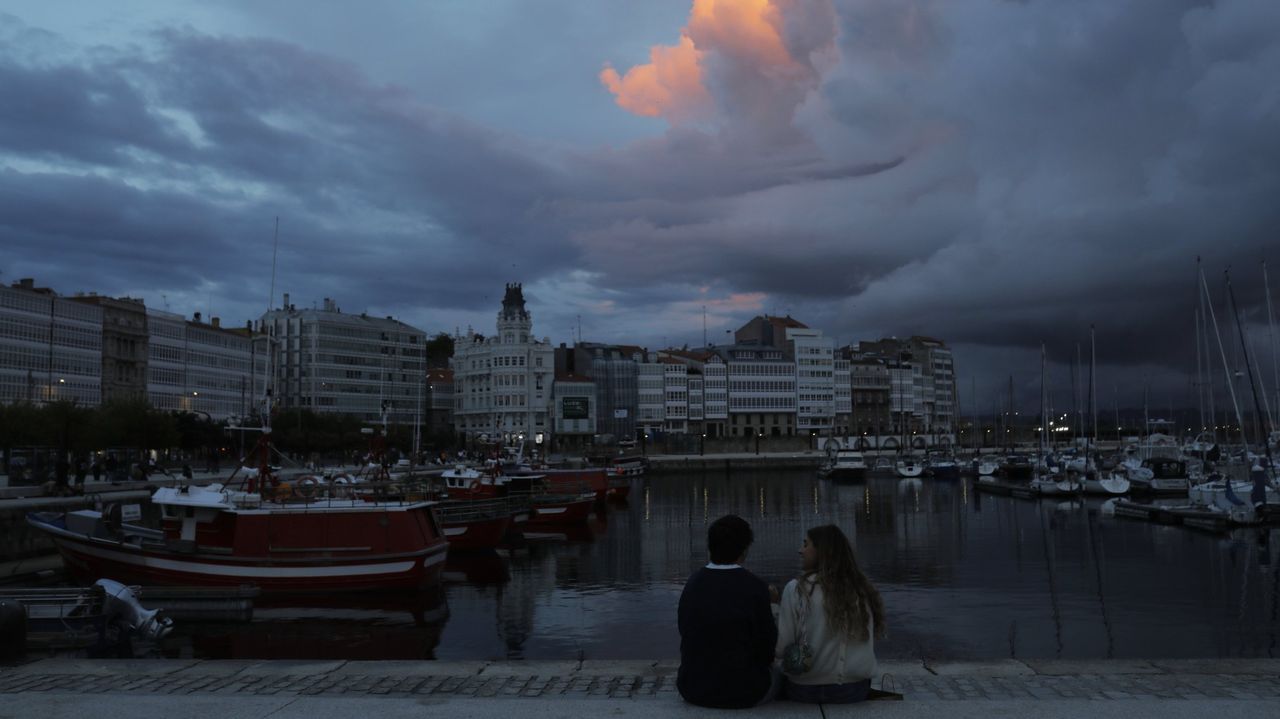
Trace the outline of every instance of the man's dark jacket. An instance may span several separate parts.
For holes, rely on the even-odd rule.
[[[768,585],[745,569],[714,569],[702,568],[693,574],[686,584],[679,601],[678,622],[681,639],[681,658],[677,686],[683,698],[690,703],[708,707],[739,708],[754,706],[764,697],[769,688],[777,631],[770,607]]]

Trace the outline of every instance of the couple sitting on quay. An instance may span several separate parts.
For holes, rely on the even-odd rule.
[[[708,530],[709,564],[693,573],[681,595],[677,616],[682,647],[677,689],[686,702],[707,707],[740,708],[755,706],[780,698],[809,703],[848,703],[866,700],[877,665],[874,650],[874,636],[884,636],[884,615],[882,598],[860,570],[848,538],[834,524],[808,529],[800,550],[802,575],[787,584],[781,593],[741,566],[754,537],[748,522],[732,514],[715,521]]]

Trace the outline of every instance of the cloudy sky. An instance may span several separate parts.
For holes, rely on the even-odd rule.
[[[1056,386],[1067,381],[1064,363],[1097,324],[1100,395],[1135,402],[1148,380],[1159,404],[1194,404],[1196,256],[1202,256],[1220,322],[1228,319],[1222,276],[1228,266],[1265,375],[1272,376],[1261,264],[1270,255],[1280,280],[1280,3],[1273,0],[901,0],[465,0],[344,2],[123,0],[111,3],[0,0],[0,282],[28,276],[63,293],[86,291],[143,297],[150,305],[244,322],[269,304],[275,217],[280,225],[275,292],[304,307],[332,296],[345,311],[395,315],[430,332],[491,328],[505,282],[524,282],[537,333],[560,343],[583,339],[692,347],[715,341],[757,313],[788,313],[845,341],[916,333],[938,336],[956,347],[962,396],[976,379],[980,407],[988,407],[1011,373],[1025,402],[1037,401],[1040,342],[1047,342]]]

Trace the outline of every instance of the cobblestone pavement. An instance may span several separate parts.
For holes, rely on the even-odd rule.
[[[459,698],[596,698],[633,699],[674,698],[676,662],[353,662],[130,660],[49,660],[0,670],[0,694],[44,692],[70,694],[403,697],[429,696]],[[909,701],[1007,700],[1240,699],[1280,700],[1280,660],[1230,660],[1051,662],[984,662],[929,665],[885,662],[875,684],[903,693]]]

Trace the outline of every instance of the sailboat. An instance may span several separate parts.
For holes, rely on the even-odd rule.
[[[1096,448],[1098,440],[1098,430],[1095,373],[1096,363],[1096,343],[1094,326],[1090,330],[1091,354],[1089,376],[1089,406],[1092,434],[1091,442],[1086,437],[1085,470],[1082,475],[1082,489],[1087,494],[1098,494],[1112,496],[1119,496],[1129,492],[1131,485],[1126,472],[1111,470],[1104,475],[1096,463]]]
[[[1045,347],[1042,343],[1041,352],[1041,375],[1042,373],[1039,443],[1039,447],[1033,470],[1034,475],[1029,485],[1031,490],[1039,494],[1049,496],[1069,495],[1077,493],[1080,488],[1079,483],[1068,476],[1064,476],[1049,452],[1046,443],[1049,426],[1047,395],[1045,380],[1046,364],[1046,354]]]
[[[1193,505],[1228,514],[1233,522],[1244,524],[1256,523],[1269,506],[1280,505],[1280,498],[1275,477],[1275,467],[1267,441],[1266,417],[1261,411],[1249,353],[1228,272],[1226,279],[1228,293],[1234,313],[1255,402],[1255,410],[1260,426],[1266,457],[1260,457],[1248,452],[1243,415],[1236,395],[1221,336],[1211,302],[1207,302],[1209,317],[1214,329],[1220,356],[1227,380],[1227,386],[1245,447],[1245,456],[1252,460],[1248,480],[1239,480],[1220,475],[1192,487],[1188,493]],[[1201,269],[1200,283],[1204,296],[1208,300],[1207,283]]]

